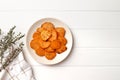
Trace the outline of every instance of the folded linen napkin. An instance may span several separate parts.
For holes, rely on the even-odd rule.
[[[11,61],[11,63],[6,69],[4,74],[1,79],[2,80],[36,80],[34,76],[33,71],[31,67],[25,60],[23,56],[23,55],[22,51],[12,63]]]
[[[23,52],[19,53],[19,54],[5,69],[4,71],[3,69],[1,73],[0,71],[0,80],[36,80],[34,76],[32,68],[25,60],[23,54]],[[15,47],[18,45],[14,45],[12,46],[11,47],[7,49],[5,53],[6,53],[6,57],[7,56],[7,52],[8,54],[10,50],[10,53],[14,46]],[[6,34],[5,33],[1,31],[1,28],[0,31],[0,40],[3,39]],[[15,27],[13,27],[9,32],[13,34],[15,33],[13,31]],[[1,66],[1,60],[0,62],[0,68]]]

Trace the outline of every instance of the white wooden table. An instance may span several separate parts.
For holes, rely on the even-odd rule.
[[[16,31],[21,31],[21,32],[26,34],[31,25],[36,21],[42,18],[49,17],[57,18],[63,21],[67,24],[68,24],[73,34],[74,40],[74,45],[71,53],[69,57],[63,62],[57,65],[51,66],[46,66],[39,64],[31,57],[27,51],[25,51],[25,57],[27,60],[32,66],[37,80],[120,80],[120,0],[0,0],[0,26],[4,31],[8,31],[9,28],[15,25],[17,26]]]

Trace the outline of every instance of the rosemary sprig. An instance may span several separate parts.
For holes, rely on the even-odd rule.
[[[0,67],[0,72],[3,68],[4,69],[18,56],[18,54],[22,51],[23,43],[19,43],[19,44],[20,45],[15,48],[12,48],[14,49],[10,52],[8,54],[6,58],[5,56],[7,53],[6,52],[10,47],[14,47],[14,45],[18,44],[17,41],[18,41],[25,36],[20,33],[16,35],[14,31],[14,30],[16,26],[13,27],[9,30],[7,34],[0,39],[0,62],[1,66]],[[0,31],[0,36],[2,36],[1,32],[1,28]]]

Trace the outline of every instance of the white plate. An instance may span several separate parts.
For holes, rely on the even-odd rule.
[[[61,21],[57,19],[51,18],[44,18],[42,19],[41,19],[34,23],[29,30],[26,37],[26,43],[27,49],[33,58],[39,63],[45,64],[48,65],[56,64],[62,61],[69,55],[72,48],[73,41],[71,32],[67,25]],[[66,31],[66,32],[65,36],[67,40],[67,45],[66,43],[67,49],[67,50],[61,54],[57,54],[55,58],[52,60],[48,60],[44,57],[38,56],[35,52],[30,46],[30,44],[29,46],[31,39],[32,41],[32,36],[34,32],[35,32],[37,28],[41,26],[41,24],[45,23],[43,22],[52,22],[55,26],[55,27],[59,26],[64,27],[64,28]]]

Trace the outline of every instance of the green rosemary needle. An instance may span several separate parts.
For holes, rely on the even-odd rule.
[[[22,50],[23,46],[23,45],[22,41],[21,43],[18,43],[19,40],[25,36],[20,33],[19,34],[15,34],[14,30],[16,26],[15,26],[11,28],[6,35],[2,35],[2,33],[1,28],[0,31],[0,38],[2,36],[2,38],[0,40],[0,71],[6,68],[19,54]],[[14,47],[12,50],[11,52],[8,52],[8,54],[5,52],[11,47]],[[19,45],[16,47],[13,46],[15,45]],[[6,56],[5,57],[6,54],[8,55]]]

